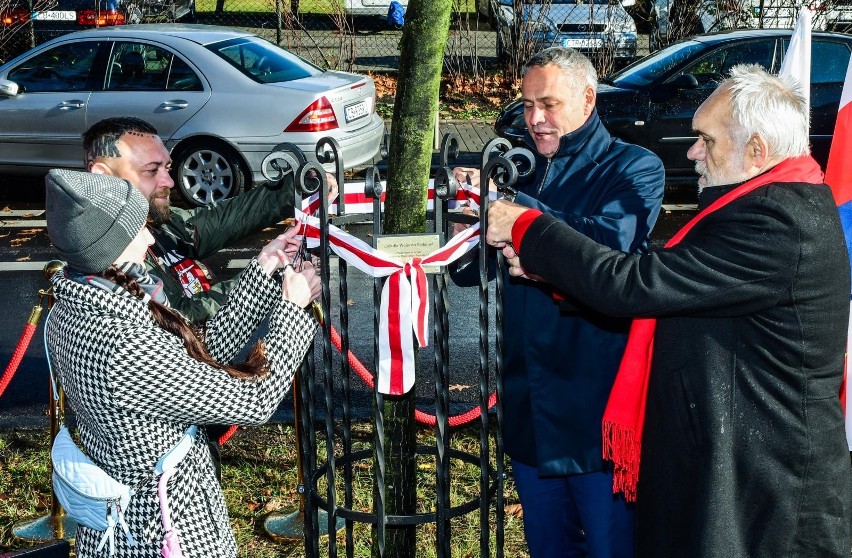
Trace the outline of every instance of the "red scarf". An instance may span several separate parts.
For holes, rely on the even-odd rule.
[[[655,318],[635,318],[632,323],[626,347],[608,402],[603,419],[603,458],[613,461],[614,469],[613,492],[623,492],[627,501],[635,501],[641,449],[641,437],[643,430],[648,385],[651,369],[656,323]],[[701,219],[731,202],[760,187],[770,183],[808,183],[819,184],[823,182],[823,174],[819,166],[810,156],[784,160],[767,172],[753,178],[719,198],[692,219],[667,242],[666,248],[676,245]]]

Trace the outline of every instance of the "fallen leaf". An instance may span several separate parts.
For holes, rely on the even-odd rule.
[[[287,504],[283,498],[273,498],[264,505],[263,510],[264,513],[268,513],[280,510],[284,508]]]
[[[29,256],[23,256],[25,257],[17,258],[16,261],[31,261],[32,258]]]
[[[511,504],[505,506],[504,509],[506,515],[522,518],[523,516],[523,510],[521,504]]]
[[[5,212],[10,212],[12,211],[10,207],[6,206],[5,205],[0,211]]]
[[[468,385],[455,384],[448,387],[449,391],[462,391],[462,390],[470,388],[472,386]]]

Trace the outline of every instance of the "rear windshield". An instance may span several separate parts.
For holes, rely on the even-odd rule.
[[[284,50],[265,40],[255,37],[243,37],[212,44],[206,46],[212,51],[252,79],[261,83],[280,83],[304,78],[324,73],[321,69],[293,54]]]

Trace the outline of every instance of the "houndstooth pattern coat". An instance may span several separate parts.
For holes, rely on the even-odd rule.
[[[142,300],[71,281],[56,273],[52,280],[57,300],[46,326],[47,339],[56,374],[76,415],[83,448],[89,457],[117,480],[132,486],[147,476],[160,456],[178,441],[190,424],[261,424],[270,417],[291,385],[292,375],[310,345],[317,324],[299,305],[281,299],[279,283],[264,274],[256,260],[250,263],[226,304],[207,325],[206,342],[209,352],[218,362],[229,362],[237,355],[266,316],[270,316],[265,345],[271,373],[262,380],[240,380],[189,357],[180,339],[157,326]],[[173,522],[179,535],[184,556],[203,558],[236,555],[236,546],[223,497],[202,430],[168,487]],[[163,535],[155,479],[149,477],[124,514],[137,546],[131,549],[122,532],[116,531],[116,557],[160,557]],[[108,556],[109,545],[95,553],[102,533],[80,526],[76,536],[77,557]]]

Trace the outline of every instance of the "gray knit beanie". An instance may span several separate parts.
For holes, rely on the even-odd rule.
[[[49,237],[56,250],[72,269],[86,273],[99,273],[110,267],[145,225],[148,211],[148,203],[143,194],[127,181],[112,176],[57,169],[53,169],[46,178],[46,214]]]

